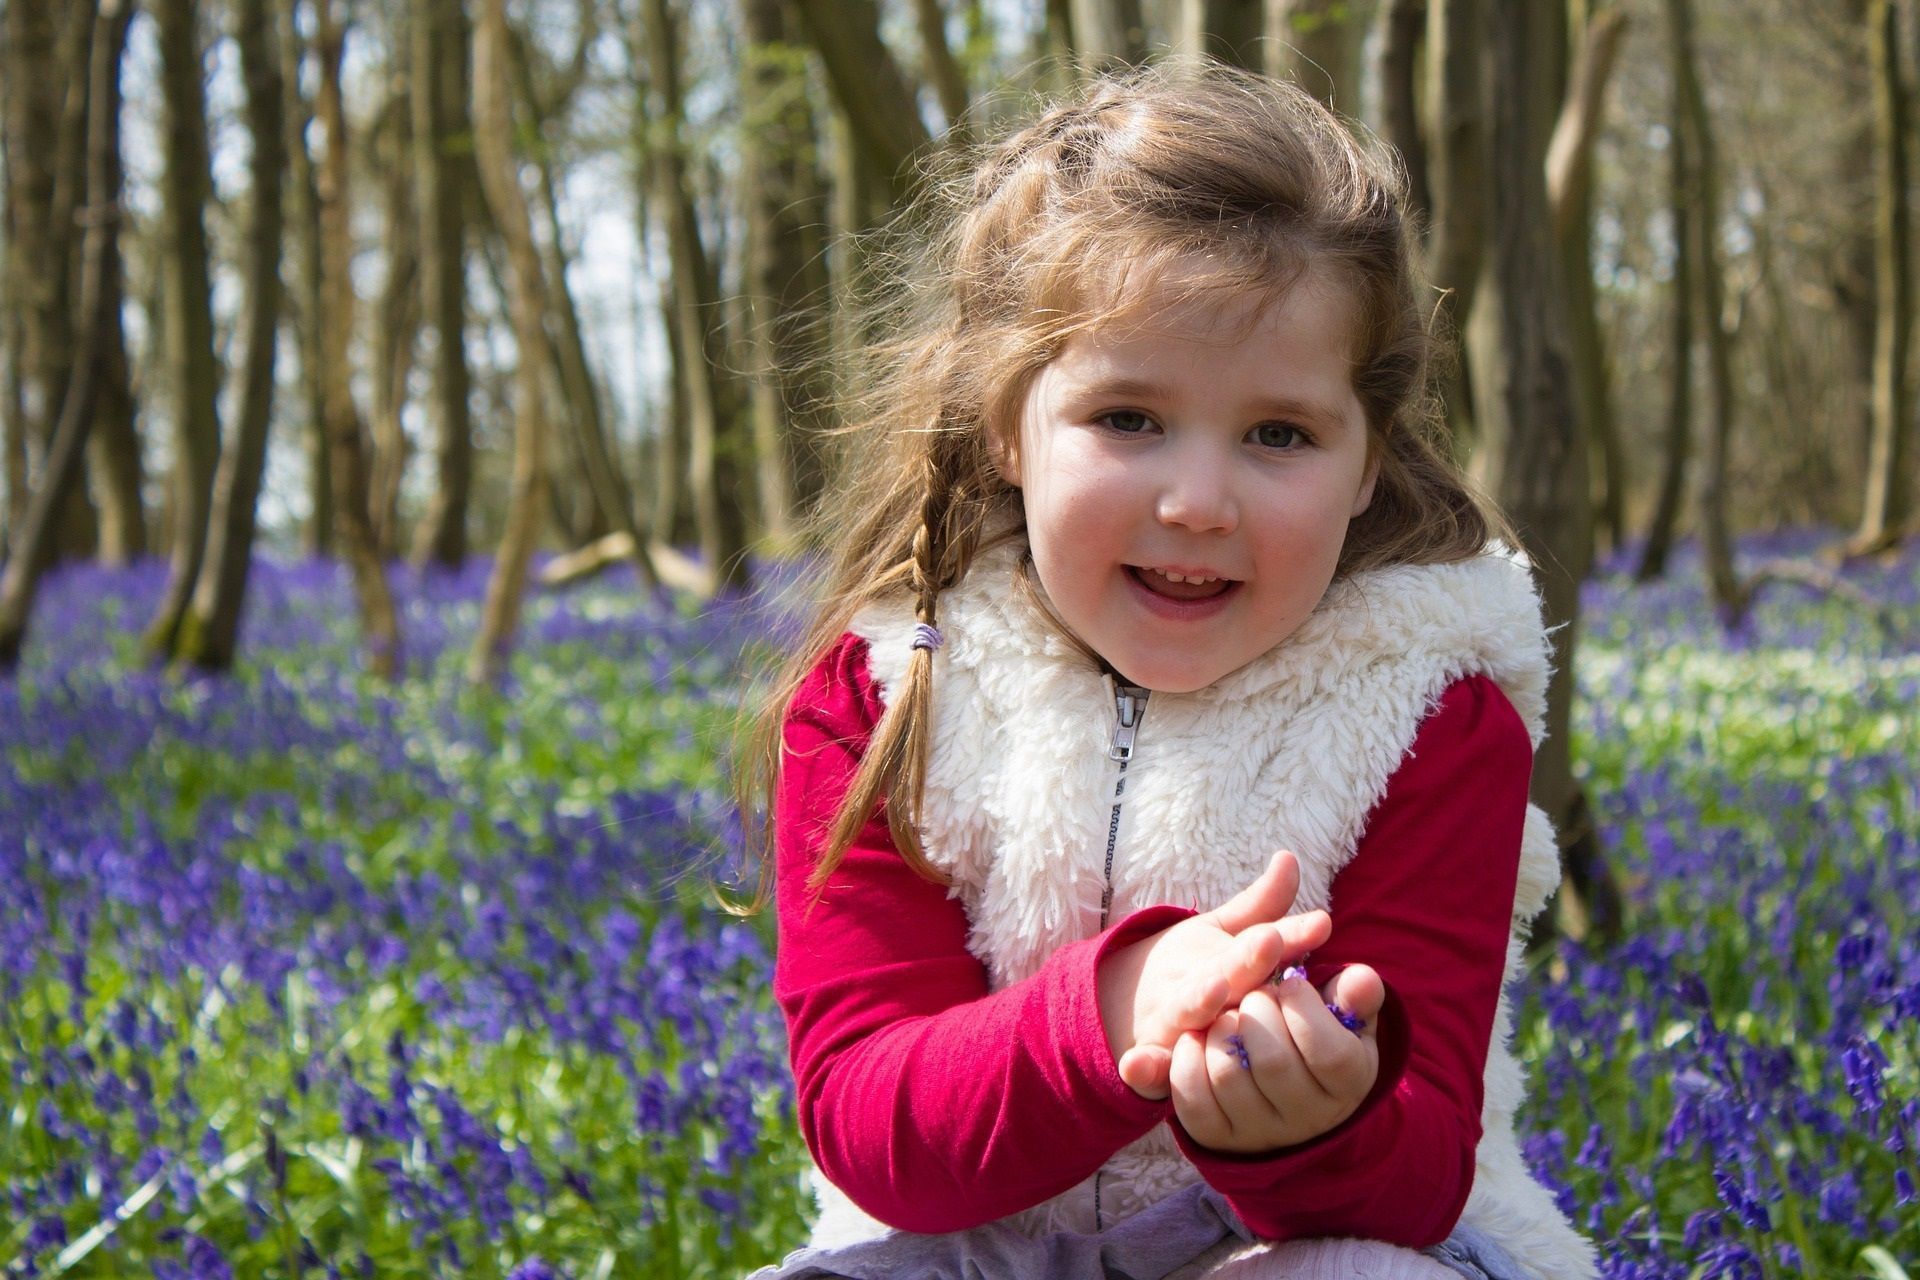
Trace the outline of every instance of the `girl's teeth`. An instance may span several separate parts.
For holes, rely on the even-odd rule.
[[[1189,577],[1176,573],[1155,570],[1151,571],[1171,582],[1178,583],[1193,583],[1197,584],[1215,581],[1219,579],[1208,577]]]

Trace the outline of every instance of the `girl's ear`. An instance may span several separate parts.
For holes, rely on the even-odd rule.
[[[1017,430],[997,429],[990,427],[986,430],[988,455],[996,472],[1005,483],[1016,489],[1021,487],[1020,469]]]
[[[1371,452],[1350,513],[1350,519],[1357,518],[1367,510],[1370,505],[1379,474],[1380,464],[1379,457]]]

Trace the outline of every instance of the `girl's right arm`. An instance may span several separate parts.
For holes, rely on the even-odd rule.
[[[1165,1120],[1168,1105],[1143,1098],[1120,1080],[1101,1020],[1096,976],[1101,958],[1191,915],[1185,908],[1155,907],[1135,914],[1094,938],[1062,948],[1030,979],[989,994],[985,968],[966,948],[968,924],[962,903],[912,871],[894,849],[882,816],[867,823],[816,902],[810,902],[806,882],[882,707],[867,677],[865,642],[844,636],[802,685],[789,714],[776,805],[778,949],[774,989],[788,1023],[800,1127],[820,1170],[870,1214],[896,1228],[933,1233],[979,1225],[1042,1202],[1087,1178],[1115,1151]]]

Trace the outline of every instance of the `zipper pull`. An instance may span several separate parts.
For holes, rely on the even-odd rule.
[[[1107,754],[1109,759],[1124,762],[1130,760],[1134,750],[1135,737],[1150,692],[1143,687],[1115,684],[1115,698],[1117,718],[1113,738]]]

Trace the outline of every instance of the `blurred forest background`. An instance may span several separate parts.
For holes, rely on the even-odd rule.
[[[1448,399],[1458,449],[1530,542],[1554,617],[1568,620],[1594,554],[1632,542],[1652,577],[1681,533],[1702,532],[1717,600],[1737,616],[1761,579],[1733,564],[1729,532],[1792,522],[1830,526],[1853,554],[1888,548],[1912,522],[1910,93],[1920,62],[1915,0],[514,0],[4,0],[4,303],[0,303],[6,576],[0,584],[0,669],[16,663],[39,572],[62,559],[169,557],[169,591],[146,636],[155,657],[217,669],[232,662],[250,555],[257,545],[341,557],[352,565],[371,667],[395,671],[402,648],[386,567],[399,558],[454,567],[477,550],[499,552],[471,670],[487,680],[509,647],[533,551],[568,553],[542,570],[550,582],[629,558],[645,576],[704,591],[745,581],[749,549],[779,554],[831,475],[834,356],[859,340],[844,302],[864,285],[865,245],[951,157],[1084,74],[1184,51],[1292,77],[1400,149],[1442,319],[1463,341]],[[1764,571],[1818,582],[1823,570],[1804,563]]]

